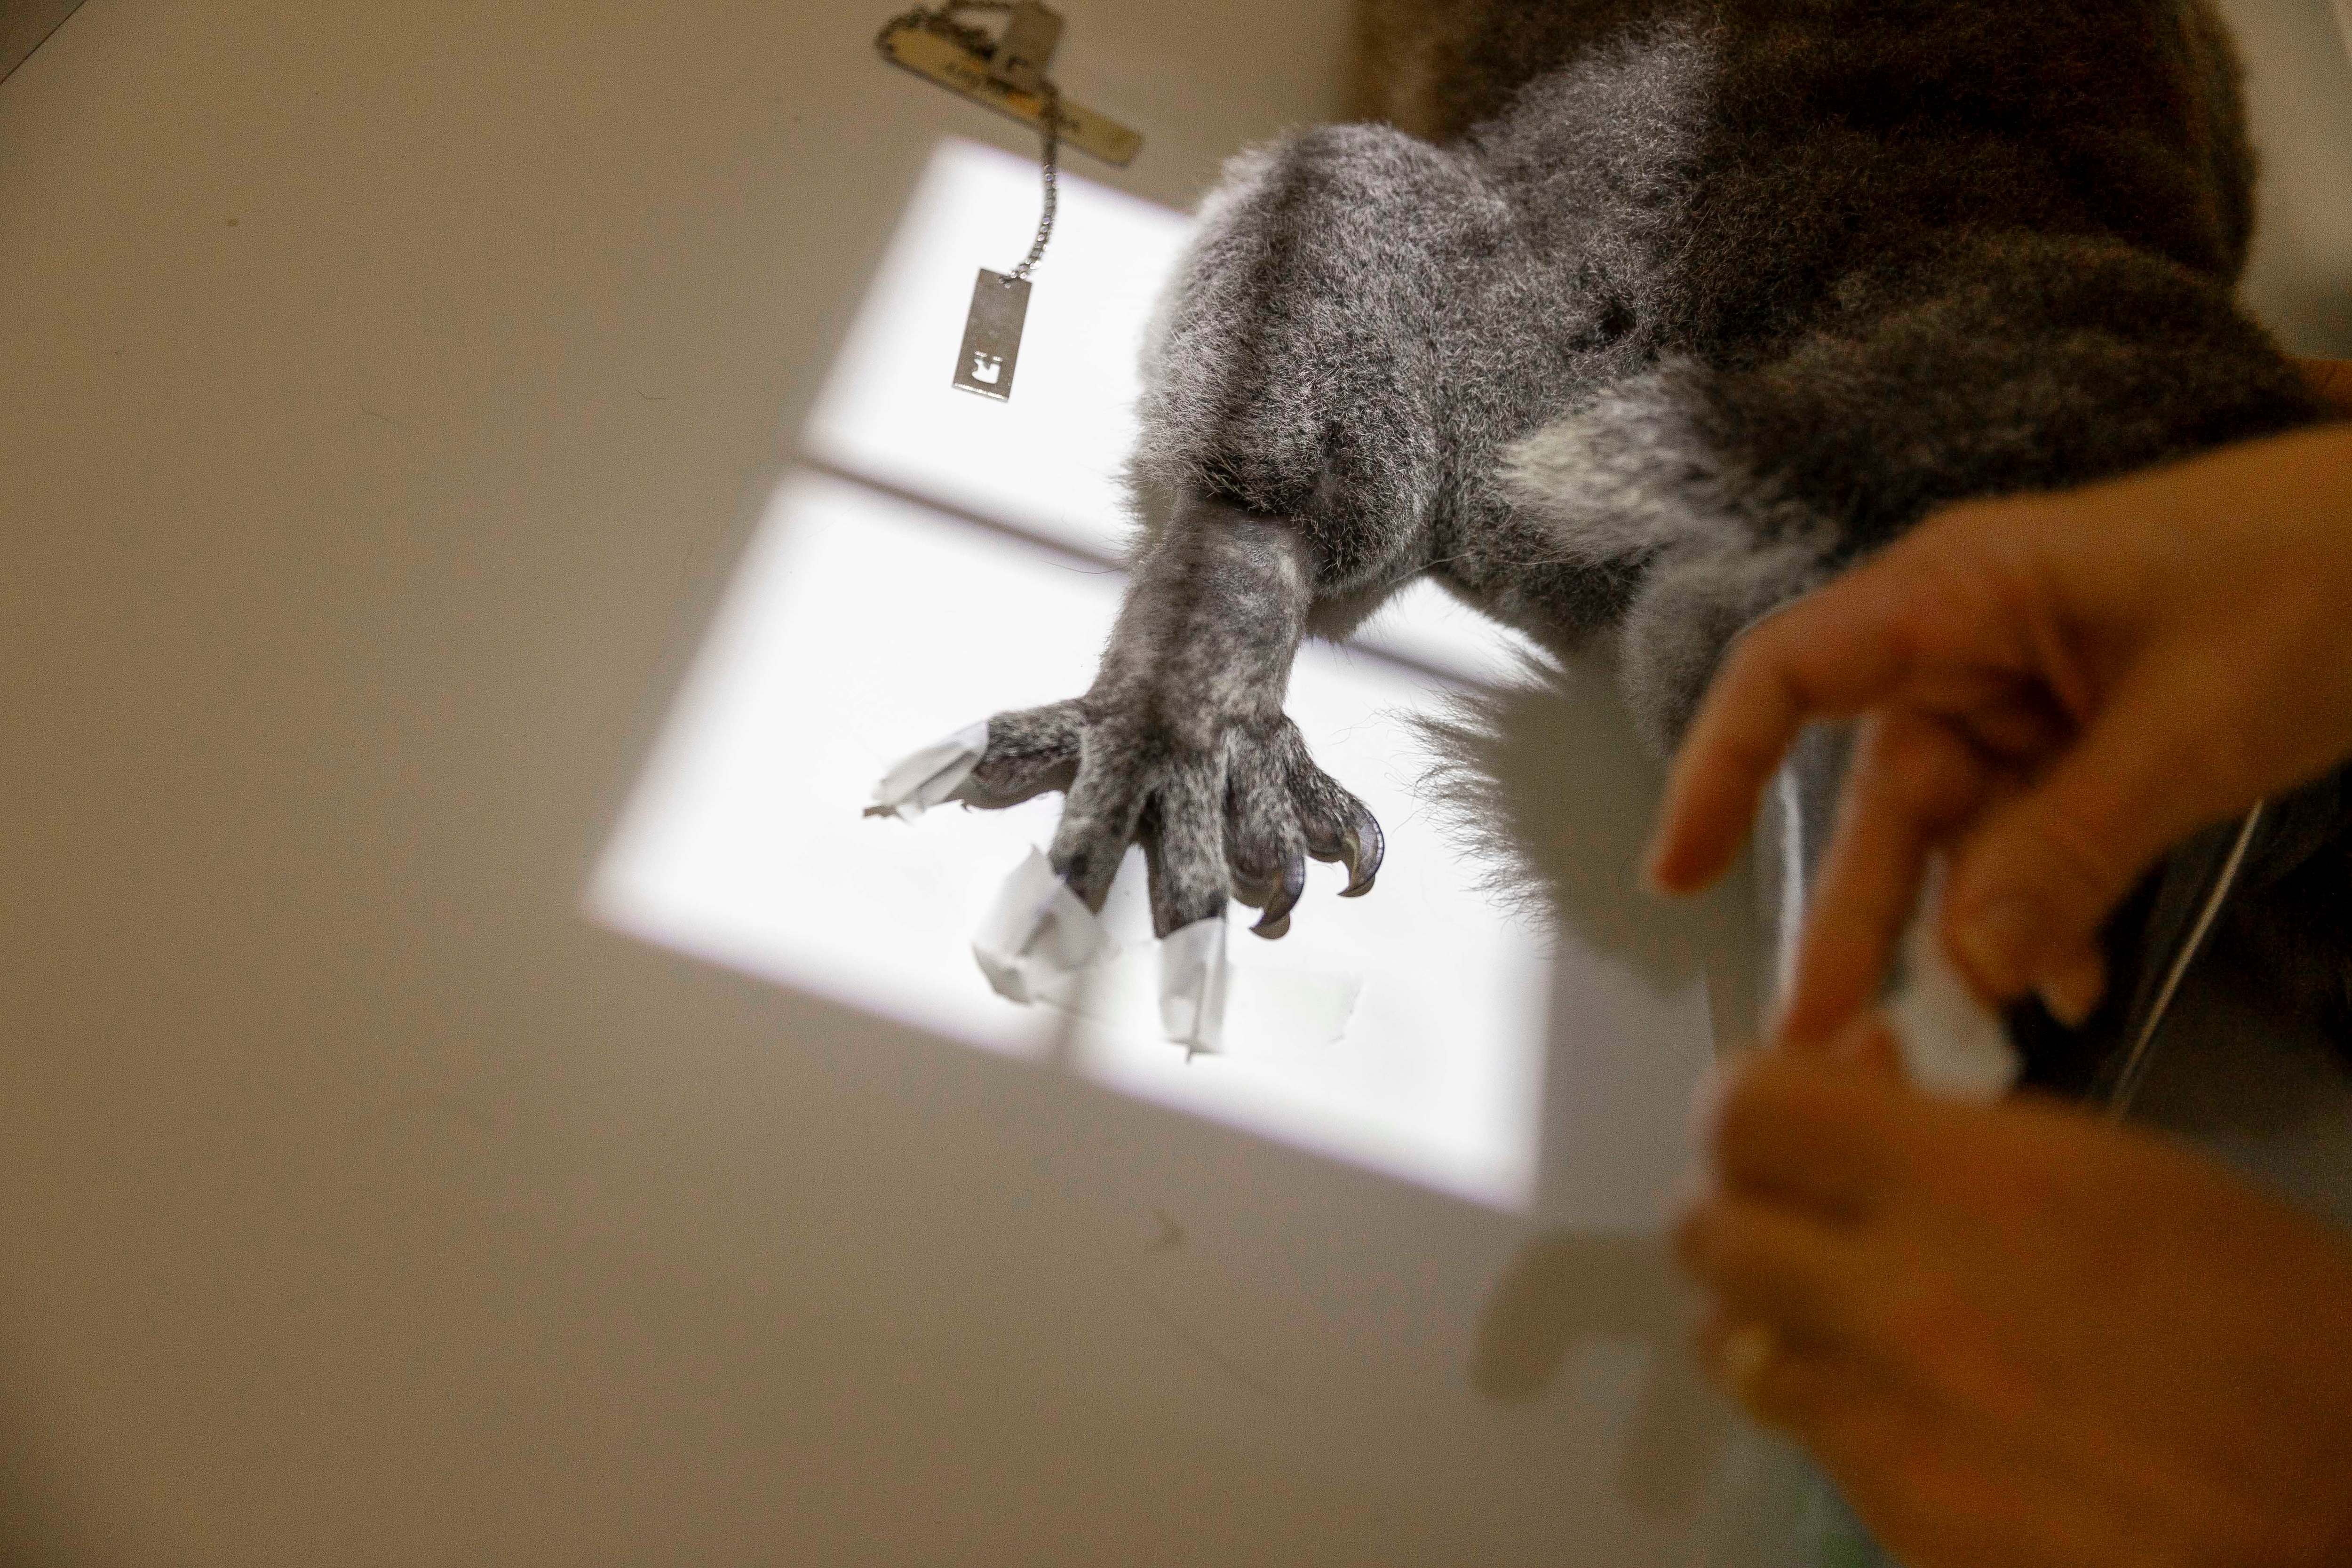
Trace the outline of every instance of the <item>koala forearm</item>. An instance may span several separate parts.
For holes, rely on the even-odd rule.
[[[972,772],[973,803],[1008,805],[1049,787],[1066,790],[1066,804],[1050,854],[1055,871],[1087,905],[1099,910],[1130,843],[1142,846],[1149,865],[1154,927],[1161,936],[1222,912],[1230,895],[1263,910],[1258,934],[1278,938],[1305,889],[1308,858],[1346,866],[1349,897],[1369,890],[1383,857],[1381,827],[1363,805],[1318,769],[1282,706],[1296,653],[1317,600],[1319,560],[1313,539],[1296,524],[1193,494],[1185,496],[1143,549],[1096,680],[1084,698],[992,717],[985,754]]]
[[[1189,804],[1161,826],[1202,841],[1157,879],[1165,927],[1214,911],[1225,898],[1228,869],[1217,837],[1228,744],[1242,731],[1283,724],[1282,702],[1313,595],[1308,545],[1294,528],[1219,502],[1187,496],[1142,555],[1095,683],[1081,704],[1088,718],[1081,772],[1071,791],[1054,851],[1056,868],[1084,900],[1098,905],[1146,809],[1168,816],[1178,800]]]
[[[1191,741],[1222,721],[1277,714],[1315,595],[1309,544],[1293,525],[1202,498],[1180,500],[1175,516],[1141,558],[1089,699],[1131,702],[1142,697],[1153,720]]]

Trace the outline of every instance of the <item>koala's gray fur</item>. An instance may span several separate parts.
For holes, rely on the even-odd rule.
[[[1359,893],[1379,863],[1378,826],[1310,761],[1281,707],[1298,639],[1343,632],[1418,574],[1558,649],[1609,653],[1643,733],[1669,748],[1733,633],[1952,500],[2077,483],[2311,421],[2318,414],[2290,363],[2231,301],[2248,241],[2251,173],[2228,43],[2203,0],[1371,0],[1365,14],[1373,123],[1313,128],[1232,162],[1153,326],[1134,470],[1148,518],[1125,606],[1095,687],[1071,703],[997,717],[970,796],[990,805],[1066,788],[1054,864],[1097,908],[1129,843],[1146,847],[1161,933],[1244,899],[1278,936],[1304,885],[1303,856],[1348,861]]]

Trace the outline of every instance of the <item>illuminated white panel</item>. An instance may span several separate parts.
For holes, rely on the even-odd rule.
[[[804,433],[807,451],[826,462],[1114,559],[1121,553],[1129,527],[1119,472],[1134,441],[1138,353],[1145,318],[1190,229],[1183,215],[1064,173],[1054,240],[1034,279],[1011,402],[1000,403],[952,389],[950,380],[978,268],[1008,269],[1026,252],[1039,212],[1038,165],[986,145],[950,139],[940,143],[908,205]]]
[[[592,913],[631,933],[994,1049],[1035,1054],[1053,1037],[1049,1016],[1003,1004],[988,987],[971,956],[970,939],[1006,868],[1054,829],[1058,796],[992,815],[950,809],[919,826],[860,817],[877,778],[901,753],[1001,709],[1061,699],[1085,689],[1115,604],[1115,577],[1076,573],[975,527],[931,525],[918,510],[850,484],[804,475],[781,489],[737,574],[591,889]]]
[[[1058,795],[1003,814],[942,809],[912,825],[860,816],[876,778],[903,752],[995,711],[1082,691],[1115,612],[1122,581],[842,480],[803,474],[782,489],[748,553],[590,892],[594,915],[629,932],[993,1049],[1036,1056],[1055,1035],[1058,1015],[1006,1003],[986,988],[968,947],[986,902],[1028,847],[1051,837]],[[1160,1037],[1150,987],[1107,1001],[1108,1019],[1080,1028],[1073,1066],[1120,1089],[1500,1207],[1524,1204],[1534,1172],[1547,968],[1540,944],[1472,889],[1478,870],[1444,840],[1409,787],[1421,763],[1403,715],[1436,699],[1429,682],[1343,651],[1310,648],[1299,659],[1288,706],[1321,762],[1371,805],[1390,832],[1390,859],[1373,895],[1339,901],[1339,871],[1318,867],[1288,939],[1271,944],[1234,931],[1237,965],[1354,973],[1365,985],[1347,1036],[1336,1044],[1290,1044],[1265,1027],[1241,1029],[1230,1055],[1191,1061]],[[1123,940],[1146,939],[1134,878],[1124,878],[1108,913]]]
[[[1311,868],[1308,891],[1286,938],[1271,943],[1247,934],[1237,908],[1231,949],[1235,966],[1351,974],[1363,985],[1348,1033],[1338,1042],[1281,1037],[1240,1017],[1229,1057],[1188,1059],[1147,1027],[1083,1029],[1076,1056],[1080,1070],[1129,1092],[1497,1206],[1520,1207],[1533,1187],[1549,1000],[1549,963],[1542,944],[1474,885],[1485,868],[1441,835],[1413,784],[1427,758],[1410,728],[1410,715],[1434,706],[1439,690],[1385,664],[1318,647],[1301,654],[1287,705],[1322,767],[1363,799],[1385,827],[1390,853],[1372,893],[1340,900],[1341,868]],[[1127,927],[1113,921],[1114,934],[1150,933],[1137,864]],[[1145,1021],[1151,992],[1138,986],[1125,998],[1127,1018]]]
[[[1058,221],[1032,296],[1012,400],[1003,404],[951,389],[950,378],[978,268],[1008,268],[1026,252],[1038,214],[1039,177],[1035,163],[988,146],[950,138],[940,144],[918,185],[803,434],[806,452],[825,464],[1058,541],[1108,560],[1120,557],[1131,526],[1119,474],[1136,441],[1137,363],[1148,314],[1191,229],[1184,216],[1064,172]],[[1524,644],[1424,582],[1409,587],[1358,639],[1474,681],[1504,679],[1516,670]]]

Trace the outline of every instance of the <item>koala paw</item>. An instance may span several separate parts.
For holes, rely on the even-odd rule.
[[[1278,939],[1305,890],[1307,858],[1347,867],[1347,898],[1370,891],[1383,856],[1384,837],[1371,812],[1315,765],[1295,724],[1283,715],[1176,723],[1159,711],[1167,702],[1118,703],[1088,698],[999,715],[988,722],[988,747],[960,794],[971,805],[990,808],[1012,805],[1051,789],[1066,790],[1068,801],[1050,855],[1056,872],[1088,906],[1099,910],[1129,844],[1139,842],[1146,853],[1155,930],[1160,936],[1221,912],[1227,897],[1263,911],[1255,932]]]

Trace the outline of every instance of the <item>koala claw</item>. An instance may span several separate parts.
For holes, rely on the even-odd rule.
[[[1339,896],[1350,899],[1360,897],[1371,890],[1386,850],[1383,832],[1369,810],[1358,805],[1354,822],[1347,830],[1337,853],[1317,858],[1344,863],[1349,873],[1349,885]]]
[[[1366,807],[1315,764],[1294,725],[1278,716],[1272,723],[1240,726],[1229,733],[1224,847],[1234,898],[1262,910],[1253,933],[1271,941],[1283,936],[1307,889],[1307,859],[1347,864],[1354,890],[1368,890],[1371,872],[1377,869],[1380,830]],[[1376,848],[1368,865],[1361,852],[1367,838]]]
[[[1254,933],[1268,940],[1278,940],[1288,929],[1290,913],[1304,894],[1306,884],[1305,855],[1294,848],[1286,857],[1279,884],[1268,889],[1263,902],[1261,919],[1252,929]],[[1255,899],[1244,897],[1244,902],[1255,902]]]
[[[1349,898],[1369,892],[1381,859],[1383,836],[1369,810],[1315,765],[1294,725],[1282,716],[1231,723],[1217,739],[1180,742],[1129,716],[1125,705],[1101,705],[1090,699],[997,715],[989,722],[987,749],[960,798],[984,808],[1011,805],[1053,789],[1069,796],[1052,854],[1056,871],[1081,900],[1097,910],[1129,842],[1146,850],[1155,928],[1161,936],[1222,910],[1228,897],[1261,910],[1253,933],[1271,941],[1284,935],[1307,888],[1307,858],[1347,866]]]

